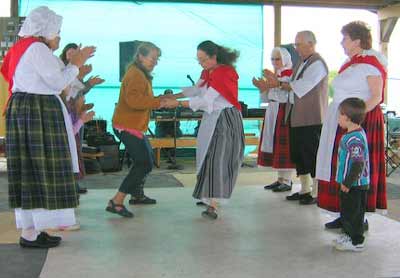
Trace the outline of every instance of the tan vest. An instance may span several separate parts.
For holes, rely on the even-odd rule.
[[[318,84],[301,98],[299,98],[295,93],[294,104],[286,106],[286,116],[290,116],[290,127],[297,127],[317,125],[321,125],[328,105],[328,73]],[[319,60],[321,61],[328,72],[328,68],[325,62],[319,54],[315,52],[307,61],[305,65],[301,70],[296,79],[297,80],[303,78],[303,74],[311,64]],[[295,66],[292,77],[294,81],[302,61],[298,61],[300,62]]]

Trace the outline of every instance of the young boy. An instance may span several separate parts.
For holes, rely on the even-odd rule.
[[[339,116],[338,120],[340,127],[347,131],[341,139],[338,151],[338,166],[336,176],[336,180],[340,187],[341,214],[341,218],[344,234],[334,241],[335,249],[343,251],[364,251],[364,244],[363,227],[366,204],[366,197],[369,186],[369,159],[367,139],[365,132],[361,126],[366,114],[366,106],[363,100],[356,98],[347,98],[339,105]]]

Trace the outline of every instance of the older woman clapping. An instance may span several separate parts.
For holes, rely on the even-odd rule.
[[[258,165],[272,167],[277,170],[278,180],[273,183],[264,187],[266,189],[271,189],[275,192],[291,191],[292,177],[294,166],[290,159],[289,136],[289,125],[284,121],[285,111],[285,107],[288,102],[293,103],[293,95],[289,92],[276,88],[268,89],[265,79],[257,79],[253,78],[253,83],[260,91],[263,102],[268,102],[268,107],[265,114],[259,147],[258,156]],[[272,50],[271,57],[271,62],[274,68],[275,74],[280,82],[288,82],[292,74],[292,63],[290,54],[285,48],[277,47]]]

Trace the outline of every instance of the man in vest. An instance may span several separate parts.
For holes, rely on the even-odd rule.
[[[282,83],[278,81],[272,72],[265,73],[269,87],[280,87],[284,90],[293,92],[294,96],[294,105],[286,105],[286,115],[285,119],[289,120],[290,130],[290,150],[291,160],[296,164],[296,170],[301,182],[301,190],[285,198],[290,201],[299,201],[299,203],[304,205],[316,203],[318,183],[315,179],[316,159],[323,119],[326,110],[328,105],[328,68],[325,62],[322,58],[315,50],[316,41],[315,36],[312,31],[302,31],[297,33],[295,40],[295,48],[301,58],[293,70],[292,80],[287,83]]]

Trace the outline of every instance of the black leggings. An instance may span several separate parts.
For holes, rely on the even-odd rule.
[[[146,176],[152,171],[154,161],[153,156],[153,152],[150,144],[146,136],[142,139],[139,138],[125,131],[119,132],[118,130],[114,129],[115,134],[123,143],[129,155],[133,162],[130,170],[128,174],[125,178],[120,186],[119,191],[126,194],[130,194],[136,198],[141,198],[144,196],[143,185],[144,185]]]

